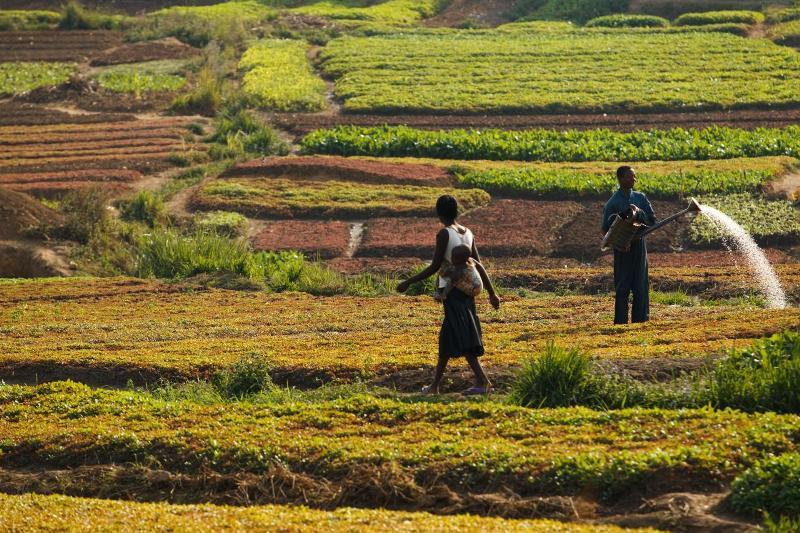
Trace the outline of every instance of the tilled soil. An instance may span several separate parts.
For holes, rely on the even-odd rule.
[[[101,113],[69,112],[42,105],[21,102],[16,100],[0,102],[0,126],[30,126],[54,124],[86,124],[130,121],[135,120],[135,116],[131,114],[117,113]]]
[[[638,129],[700,128],[716,125],[750,129],[758,127],[781,127],[800,123],[800,109],[750,109],[743,110],[684,113],[629,113],[579,114],[447,115],[426,114],[422,115],[334,114],[307,114],[297,113],[275,114],[272,119],[276,125],[299,136],[321,128],[327,128],[343,125],[369,126],[402,125],[424,129],[491,128],[506,129],[547,128],[577,130],[604,128],[620,131],[632,131]]]
[[[328,259],[341,256],[346,252],[350,239],[350,223],[339,221],[280,220],[264,222],[263,229],[252,239],[253,247],[257,250],[294,250],[302,252],[312,257],[319,257],[323,259]]]
[[[47,61],[84,62],[104,51],[124,44],[122,32],[103,30],[71,30],[67,31],[49,30],[42,31],[16,31],[0,32],[0,62],[27,61]]]
[[[160,60],[182,59],[201,55],[202,51],[171,37],[163,39],[130,43],[126,43],[114,48],[106,50],[94,56],[90,63],[91,66],[100,66]]]
[[[400,184],[430,186],[452,186],[453,177],[443,168],[425,164],[399,163],[386,163],[379,161],[331,156],[300,156],[298,157],[273,157],[249,161],[239,164],[223,173],[221,177],[237,177],[242,176],[273,177],[316,181],[327,180],[353,181],[374,184]]]

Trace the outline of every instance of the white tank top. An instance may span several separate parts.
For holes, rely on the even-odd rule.
[[[452,226],[447,226],[448,234],[448,243],[444,255],[444,260],[452,264],[452,250],[457,246],[464,245],[472,249],[474,238],[472,232],[467,228],[465,228],[466,231],[462,234]],[[438,287],[442,288],[446,286],[446,282],[439,278],[438,279]]]

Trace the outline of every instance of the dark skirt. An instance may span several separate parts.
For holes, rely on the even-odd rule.
[[[439,357],[483,356],[484,352],[480,322],[477,313],[474,297],[469,296],[454,287],[444,302],[444,320],[441,327],[439,338]]]

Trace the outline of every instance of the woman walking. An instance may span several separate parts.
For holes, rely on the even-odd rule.
[[[449,292],[443,300],[444,310],[444,317],[439,336],[439,356],[433,381],[430,386],[423,389],[424,394],[438,394],[441,381],[449,359],[453,357],[465,357],[475,376],[476,386],[467,390],[464,394],[483,394],[491,391],[491,383],[482,368],[479,359],[484,353],[481,328],[475,305],[474,296],[465,293],[457,287],[448,287]],[[472,232],[456,222],[458,214],[458,205],[456,199],[449,195],[443,195],[436,202],[436,212],[443,227],[437,234],[433,260],[429,266],[418,274],[400,283],[397,288],[400,293],[405,292],[411,284],[425,279],[452,266],[453,259],[452,254],[454,247],[465,246],[469,248],[492,306],[498,310],[500,303],[485,269],[480,265],[480,259]],[[438,275],[436,283],[437,292],[448,286],[448,282]]]

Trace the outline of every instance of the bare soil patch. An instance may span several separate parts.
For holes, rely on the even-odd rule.
[[[337,180],[359,182],[374,184],[401,184],[431,186],[452,186],[453,177],[443,168],[425,164],[391,163],[354,158],[321,156],[298,156],[296,157],[273,157],[254,160],[239,164],[223,173],[220,177],[236,177],[245,176],[286,178],[315,181],[326,180]]]
[[[53,227],[63,223],[63,216],[55,210],[49,208],[25,194],[3,188],[0,188],[0,239],[4,240],[25,238],[29,230],[44,225]]]
[[[423,24],[430,27],[453,27],[468,21],[482,27],[493,27],[511,21],[511,13],[516,4],[516,0],[453,0],[442,12],[433,17],[426,20]]]
[[[318,257],[326,259],[342,256],[346,252],[350,239],[350,223],[339,221],[279,220],[265,222],[262,230],[252,239],[253,247],[257,250],[268,250],[272,251],[293,250],[302,252],[312,257]]]
[[[186,44],[172,37],[162,39],[125,44],[102,52],[94,56],[90,63],[91,66],[102,66],[160,60],[181,59],[201,55],[201,50]]]
[[[13,100],[0,103],[0,126],[30,126],[54,124],[86,124],[130,121],[135,120],[135,116],[131,114],[115,113],[111,114],[105,113],[70,112],[42,105],[27,103],[17,100]]]
[[[68,31],[48,30],[42,31],[14,31],[0,32],[0,62],[27,61],[48,61],[85,62],[96,55],[111,48],[117,47],[123,44],[123,32],[100,30],[72,30]]]
[[[474,232],[480,254],[490,257],[544,255],[551,253],[561,227],[582,211],[580,204],[566,201],[562,202],[523,200],[497,200],[488,206],[475,209],[464,215],[459,221]],[[367,220],[364,237],[357,256],[399,256],[428,257],[432,256],[436,235],[440,228],[439,222],[432,218],[406,218],[400,219],[383,218]]]
[[[754,109],[744,110],[686,113],[637,113],[521,115],[437,115],[433,114],[417,115],[321,114],[274,114],[272,119],[279,127],[299,136],[321,128],[327,128],[343,125],[373,126],[392,125],[403,125],[424,129],[487,128],[512,129],[545,128],[582,130],[587,129],[606,128],[618,131],[632,131],[638,129],[700,128],[716,125],[750,129],[760,127],[782,127],[800,122],[800,109],[768,110]]]

